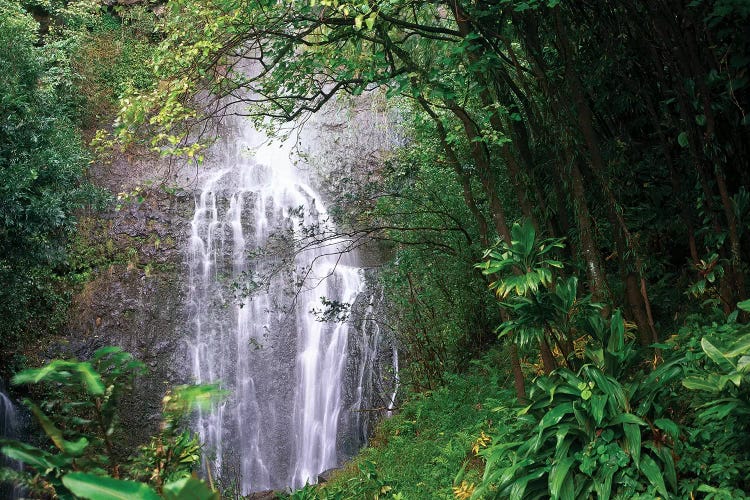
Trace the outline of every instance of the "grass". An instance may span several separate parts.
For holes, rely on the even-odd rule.
[[[476,454],[477,450],[489,443],[488,435],[506,434],[514,430],[516,409],[512,405],[515,399],[506,375],[486,362],[475,362],[469,373],[447,376],[447,384],[436,390],[418,394],[409,394],[396,415],[380,423],[369,445],[327,483],[316,491],[317,498],[375,498],[393,495],[397,498],[414,499],[444,499],[461,498],[462,492],[470,492],[483,475],[484,463]]]

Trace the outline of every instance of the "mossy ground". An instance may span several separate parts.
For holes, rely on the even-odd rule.
[[[488,435],[510,434],[515,426],[517,409],[511,404],[515,400],[507,376],[487,362],[475,364],[466,374],[446,376],[446,384],[437,390],[408,395],[397,413],[379,424],[368,447],[364,449],[326,484],[318,489],[318,496],[325,498],[373,498],[381,491],[408,499],[445,499],[461,497],[462,492],[469,492],[483,475],[484,461],[476,455],[476,451],[489,443]]]

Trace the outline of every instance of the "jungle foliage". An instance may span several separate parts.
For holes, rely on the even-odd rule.
[[[413,390],[435,389],[500,339],[504,343],[525,427],[516,435],[499,431],[485,453],[484,477],[468,495],[505,498],[666,497],[683,495],[732,496],[748,489],[740,478],[712,463],[696,470],[695,453],[723,422],[743,415],[742,382],[746,368],[741,339],[747,314],[736,306],[747,299],[748,213],[748,63],[747,4],[728,0],[591,2],[534,1],[450,2],[326,0],[289,3],[179,0],[171,2],[154,68],[161,84],[128,96],[116,133],[125,142],[143,133],[153,147],[195,158],[201,136],[209,140],[211,120],[240,109],[260,126],[297,119],[322,109],[330,100],[372,92],[384,94],[401,115],[405,144],[359,185],[349,184],[350,198],[378,200],[366,207],[354,203],[348,222],[355,228],[380,228],[375,237],[388,241],[396,256],[381,275],[394,312],[388,320],[410,362],[402,372]],[[702,388],[692,373],[714,364],[719,368]],[[725,462],[744,467],[746,454],[731,446]],[[700,337],[723,331],[720,346]],[[703,421],[691,416],[700,404]]]
[[[0,9],[7,36],[22,42],[3,46],[2,64],[19,70],[0,72],[10,114],[4,126],[2,167],[13,174],[3,184],[2,271],[14,290],[1,307],[40,302],[70,226],[85,156],[62,122],[74,120],[81,101],[69,95],[74,83],[61,68],[81,68],[90,102],[122,98],[113,137],[97,136],[99,144],[142,142],[158,151],[198,160],[218,118],[240,111],[265,129],[318,111],[331,101],[373,93],[385,97],[400,121],[403,140],[382,165],[362,161],[363,176],[348,183],[342,220],[356,245],[362,233],[383,243],[394,257],[380,273],[390,307],[388,322],[407,360],[401,378],[415,394],[455,387],[455,378],[490,350],[503,349],[497,366],[508,369],[520,410],[518,425],[479,428],[472,421],[453,422],[439,432],[482,440],[475,457],[464,448],[468,466],[461,468],[451,453],[455,481],[449,493],[461,498],[575,498],[674,497],[741,498],[747,494],[748,332],[747,276],[750,251],[750,74],[749,4],[739,0],[520,1],[290,0],[170,0],[161,19],[134,14],[126,37],[110,37],[124,66],[52,58],[58,38],[37,46],[32,19],[15,3]],[[419,456],[394,471],[378,461],[394,459],[386,445],[361,464],[359,475],[336,493],[308,489],[298,495],[341,494],[348,488],[370,496],[395,496],[409,490]],[[94,24],[67,22],[86,36],[77,54],[97,55],[96,35],[107,32],[114,18],[96,14]],[[14,312],[13,335],[34,324]],[[65,187],[41,198],[48,181]],[[417,396],[402,411],[425,407]],[[404,431],[383,425],[394,437]],[[24,120],[32,112],[46,120]],[[498,399],[511,399],[498,387]]]
[[[85,146],[93,127],[111,122],[121,96],[129,88],[146,88],[154,81],[146,63],[156,38],[156,20],[151,10],[135,7],[119,13],[95,1],[12,1],[3,2],[0,9],[0,112],[3,117],[0,133],[0,275],[0,350],[9,356],[25,344],[64,325],[71,294],[82,278],[77,268],[81,258],[68,247],[76,230],[76,217],[88,209],[93,213],[105,207],[111,196],[93,186],[87,177],[87,170],[94,156]]]
[[[55,360],[43,367],[23,370],[14,376],[13,384],[46,384],[45,398],[43,402],[24,401],[48,440],[38,446],[14,440],[0,439],[0,451],[7,457],[24,465],[22,469],[3,468],[0,472],[0,480],[16,483],[30,498],[86,498],[94,500],[116,498],[185,500],[191,498],[219,498],[210,487],[191,476],[200,466],[201,447],[195,434],[187,428],[189,414],[200,408],[206,410],[224,395],[215,385],[177,387],[165,394],[160,432],[129,457],[130,450],[118,450],[118,405],[123,394],[131,390],[135,379],[146,371],[145,365],[117,347],[105,347],[96,351],[90,361]]]

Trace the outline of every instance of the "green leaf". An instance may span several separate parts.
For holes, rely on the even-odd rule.
[[[709,341],[705,338],[701,338],[701,345],[705,353],[724,371],[734,371],[736,368],[735,364],[729,359],[717,348]]]
[[[117,353],[123,352],[122,348],[118,346],[105,346],[95,351],[91,359],[98,360],[109,355]]]
[[[0,452],[13,460],[17,460],[35,468],[41,472],[45,472],[57,468],[59,465],[55,459],[58,458],[45,451],[27,444],[19,442],[7,442],[0,450]]]
[[[732,345],[730,350],[725,353],[726,356],[732,358],[750,353],[750,334],[744,335],[735,341]]]
[[[699,419],[704,421],[711,420],[722,420],[732,413],[736,411],[739,406],[742,405],[742,401],[732,398],[728,399],[722,399],[718,401],[713,401],[705,405],[701,406],[701,408],[708,408],[698,415]]]
[[[737,307],[740,309],[746,312],[750,312],[750,299],[737,303]]]
[[[685,378],[682,382],[683,386],[691,390],[700,390],[710,392],[717,392],[720,390],[716,385],[709,382],[703,378],[696,376],[690,376]]]
[[[600,426],[603,419],[604,413],[604,409],[607,402],[607,396],[602,394],[598,394],[591,397],[591,406],[592,414],[595,420],[597,426]]]
[[[673,441],[677,441],[680,432],[679,427],[675,422],[670,419],[664,418],[659,418],[654,421],[654,425],[667,433]]]
[[[672,454],[673,450],[669,447],[658,445],[652,442],[646,444],[646,446],[661,460],[663,471],[663,475],[673,489],[677,489],[677,479],[676,470]]]
[[[93,395],[103,395],[105,391],[105,386],[100,375],[89,362],[82,362],[77,364],[76,371],[81,374],[82,380],[88,392]]]
[[[549,476],[549,490],[552,500],[559,498],[564,484],[569,477],[568,473],[575,460],[573,457],[566,457],[561,460],[552,467]]]
[[[372,30],[376,19],[376,13],[372,13],[370,16],[365,19],[365,26],[366,24],[368,30]]]
[[[91,500],[160,500],[159,495],[151,488],[145,484],[132,481],[120,480],[105,476],[98,476],[91,474],[77,472],[73,472],[64,476],[62,480],[64,484],[75,496]]]
[[[631,457],[637,468],[640,464],[641,446],[642,439],[641,436],[641,431],[637,424],[631,423],[623,423],[623,429],[625,437],[624,442],[625,450]]]
[[[171,500],[219,500],[220,496],[218,492],[211,490],[209,486],[203,482],[193,477],[188,477],[166,484],[163,489],[164,499]]]
[[[607,464],[602,464],[595,478],[594,485],[595,489],[597,492],[599,500],[609,500],[612,492],[612,485],[613,477],[617,469],[617,468]]]
[[[612,354],[621,352],[624,348],[624,323],[621,312],[618,308],[612,316],[610,327],[610,334],[607,346],[607,351]]]
[[[515,500],[522,500],[524,497],[524,493],[526,489],[529,482],[538,479],[543,476],[546,472],[543,468],[539,468],[531,473],[515,480],[513,482],[510,493],[510,499]]]
[[[681,132],[678,136],[678,143],[681,147],[685,148],[688,147],[689,143],[688,134],[685,132]]]
[[[69,378],[70,374],[66,370],[70,368],[74,363],[60,360],[55,360],[41,368],[23,370],[15,375],[12,379],[12,383],[16,385],[28,383],[36,383],[49,378],[55,381],[61,381],[65,378]]]
[[[634,414],[630,413],[619,413],[608,422],[609,427],[615,425],[629,423],[641,426],[647,426],[648,424],[641,418]]]
[[[746,374],[750,373],[750,356],[744,355],[738,360],[737,365],[737,371],[741,374]]]
[[[641,458],[640,465],[640,469],[649,481],[657,490],[663,496],[668,498],[669,496],[668,492],[666,488],[662,472],[654,460],[649,455],[645,455]]]
[[[567,402],[555,407],[544,415],[539,423],[539,429],[542,430],[552,425],[556,424],[567,414],[573,412],[573,402]]]
[[[56,427],[52,421],[42,412],[40,408],[32,403],[26,401],[32,412],[39,422],[45,432],[50,438],[58,449],[73,457],[80,456],[89,444],[88,438],[83,437],[74,442],[65,440],[62,431]]]

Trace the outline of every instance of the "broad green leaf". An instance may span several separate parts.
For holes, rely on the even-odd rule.
[[[557,424],[566,414],[573,412],[573,402],[568,402],[555,407],[544,415],[541,420],[539,424],[539,429],[541,430],[545,429],[550,426]]]
[[[688,134],[684,131],[679,134],[677,139],[680,146],[684,148],[688,147],[689,143]]]
[[[82,437],[74,442],[65,440],[62,431],[56,427],[52,421],[43,413],[39,407],[27,401],[27,403],[32,412],[39,422],[45,432],[50,438],[58,449],[74,457],[81,455],[89,443],[88,438]]]
[[[709,341],[705,338],[701,338],[701,344],[702,348],[707,355],[723,370],[728,372],[730,371],[734,371],[736,367],[733,362],[729,359],[717,348]]]
[[[708,380],[704,378],[696,376],[690,376],[685,378],[682,382],[683,386],[689,389],[694,390],[698,390],[715,393],[721,390],[718,385],[716,380]]]
[[[703,421],[712,420],[722,420],[734,412],[744,404],[741,400],[734,398],[728,398],[715,401],[713,401],[701,407],[708,408],[697,416]]]
[[[45,451],[24,443],[16,442],[5,442],[0,452],[11,459],[20,461],[27,465],[31,466],[42,472],[57,468],[57,464],[53,455]]]
[[[41,368],[26,369],[16,374],[12,379],[12,384],[17,385],[27,383],[37,383],[50,377],[55,381],[60,381],[65,378],[69,378],[70,374],[66,370],[76,363],[60,360],[55,360]]]
[[[677,441],[679,437],[680,432],[679,427],[675,422],[670,419],[664,418],[659,418],[654,421],[654,425],[667,433],[673,441]]]
[[[600,465],[599,470],[595,477],[594,486],[598,494],[598,500],[609,500],[612,492],[612,480],[617,468],[605,463]]]
[[[553,500],[559,498],[564,484],[568,477],[568,473],[575,460],[573,457],[567,457],[554,464],[549,475],[549,492]]]
[[[92,500],[160,500],[159,495],[151,488],[147,484],[131,481],[120,480],[105,476],[100,476],[78,472],[73,472],[64,476],[62,480],[64,485],[76,496],[82,498]]]
[[[76,370],[80,374],[88,392],[93,395],[103,395],[105,391],[105,386],[100,375],[89,362],[82,362],[77,364]]]
[[[676,470],[672,454],[672,448],[658,445],[652,442],[651,442],[646,445],[661,461],[664,472],[664,477],[673,489],[677,489],[677,479]]]
[[[91,358],[97,360],[109,355],[117,353],[123,352],[122,348],[118,346],[107,346],[96,350]]]
[[[663,496],[668,498],[669,496],[664,480],[663,473],[654,460],[648,455],[641,456],[640,469],[649,481],[657,490]]]
[[[750,373],[750,355],[744,355],[738,360],[737,365],[737,371],[741,374],[746,374]]]
[[[595,367],[589,365],[584,367],[586,374],[594,381],[601,391],[609,397],[610,407],[613,413],[617,411],[629,410],[628,400],[620,384],[616,381],[605,375],[602,371]]]
[[[604,413],[604,409],[607,402],[607,396],[602,394],[597,394],[592,396],[590,401],[592,413],[597,426],[600,426],[603,419]]]
[[[612,354],[621,352],[624,348],[624,323],[621,312],[618,308],[613,315],[611,320],[610,331],[607,347],[607,351]]]
[[[750,354],[750,334],[742,336],[733,343],[730,350],[725,353],[727,357],[733,358],[741,355]]]
[[[635,424],[641,426],[646,426],[648,425],[643,419],[636,415],[631,413],[619,413],[608,422],[608,426],[611,426],[628,423]]]
[[[737,303],[737,307],[740,309],[747,312],[750,312],[750,299]]]
[[[218,492],[211,490],[209,486],[203,482],[193,477],[188,477],[166,484],[163,489],[163,495],[166,500],[219,500],[220,496]]]
[[[511,488],[510,497],[511,500],[522,500],[524,497],[524,492],[526,489],[529,482],[538,479],[543,476],[547,472],[542,468],[540,468],[527,475],[517,479],[515,479]]]
[[[571,425],[562,425],[557,428],[556,434],[556,438],[555,459],[561,459],[568,455],[569,450],[573,442],[573,439],[566,439],[569,432],[574,427]]]
[[[625,437],[624,440],[625,450],[631,457],[637,468],[640,464],[641,446],[642,440],[641,435],[641,431],[637,424],[633,423],[623,423],[623,429]]]

